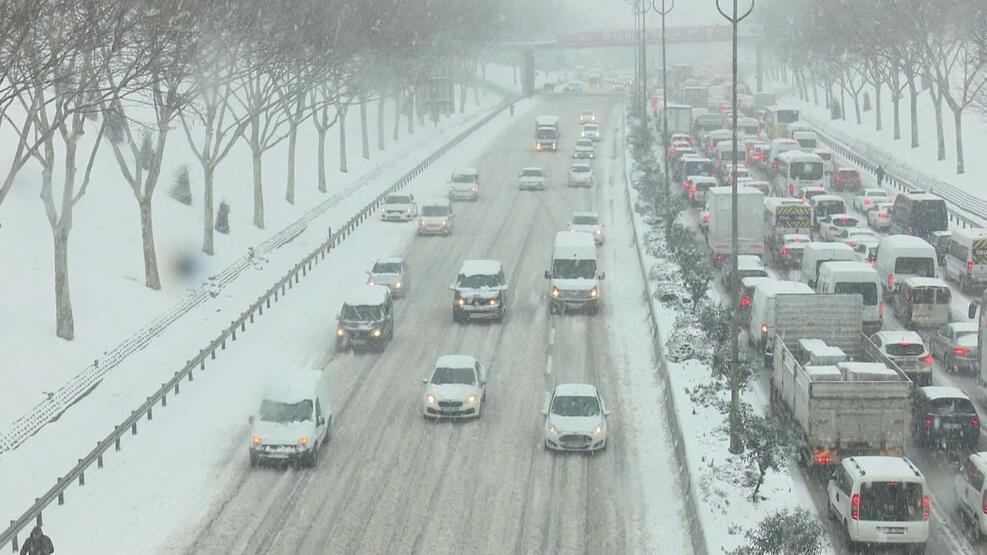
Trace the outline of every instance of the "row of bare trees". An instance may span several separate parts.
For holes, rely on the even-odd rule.
[[[946,142],[943,126],[943,103],[953,115],[956,173],[964,174],[962,116],[971,105],[987,110],[987,5],[981,0],[874,0],[863,2],[848,2],[840,0],[771,0],[771,6],[760,10],[765,40],[774,54],[792,75],[801,98],[819,103],[819,89],[823,89],[823,99],[830,107],[838,94],[842,117],[846,118],[846,97],[852,100],[856,122],[861,124],[861,100],[865,90],[874,92],[876,130],[883,131],[882,92],[889,91],[891,100],[891,134],[896,141],[901,138],[901,101],[907,97],[909,104],[910,143],[912,148],[919,147],[919,96],[927,90],[933,105],[939,161],[946,159]]]
[[[362,156],[370,157],[367,103],[378,103],[377,149],[385,149],[384,103],[391,99],[396,106],[392,138],[397,141],[402,108],[410,133],[421,114],[414,114],[416,92],[431,69],[439,65],[457,68],[461,82],[471,85],[479,47],[496,37],[504,20],[501,4],[478,0],[210,0],[202,3],[179,0],[6,0],[0,4],[0,133],[17,140],[0,187],[0,207],[17,182],[31,187],[36,181],[15,179],[20,173],[41,169],[39,195],[52,232],[57,336],[68,340],[75,337],[68,264],[74,210],[85,196],[98,151],[109,146],[139,211],[146,287],[161,289],[155,246],[152,201],[160,179],[165,147],[173,132],[180,127],[201,168],[203,187],[202,251],[213,255],[215,171],[240,140],[248,146],[253,166],[253,224],[262,229],[265,224],[262,166],[266,152],[287,140],[288,157],[284,200],[295,203],[295,151],[300,127],[310,120],[319,136],[317,189],[326,192],[325,136],[334,125],[340,130],[340,170],[346,171],[345,119],[351,106],[358,106],[362,125]]]

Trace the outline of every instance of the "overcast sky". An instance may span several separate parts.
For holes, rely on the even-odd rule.
[[[578,30],[603,29],[633,29],[631,0],[566,0],[567,9],[579,14],[583,22]],[[714,0],[676,0],[674,7],[666,18],[666,26],[678,26],[720,24],[727,23],[716,10]],[[649,11],[648,24],[649,28],[658,26],[658,16]],[[739,0],[740,9],[748,5],[747,0]],[[728,0],[721,0],[725,7],[733,4]],[[661,0],[657,0],[656,4],[660,5]]]

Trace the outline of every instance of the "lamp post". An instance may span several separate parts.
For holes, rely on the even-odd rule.
[[[643,123],[647,118],[647,94],[646,43],[647,39],[646,28],[646,14],[652,7],[652,3],[648,0],[633,0],[633,6],[637,22],[640,29],[638,51],[639,51],[638,58],[639,69],[638,73],[639,81],[639,89],[640,103],[638,107],[640,111],[640,117]]]
[[[739,347],[738,343],[739,327],[739,319],[738,240],[738,193],[736,179],[732,177],[731,209],[732,213],[731,227],[732,239],[732,267],[730,289],[732,311],[731,320],[731,374],[730,378],[731,394],[730,419],[730,442],[729,451],[734,454],[742,453],[744,448],[741,430],[743,426],[739,395]],[[720,14],[732,24],[732,109],[733,113],[732,132],[732,176],[736,176],[737,164],[736,154],[738,137],[737,118],[737,72],[738,60],[737,31],[739,23],[753,12],[755,0],[750,0],[750,7],[742,15],[738,14],[738,0],[732,0],[732,11],[729,15],[721,6],[722,0],[716,0],[716,7]]]
[[[671,203],[669,199],[670,191],[668,145],[668,111],[667,70],[666,47],[665,17],[674,7],[674,0],[670,0],[666,8],[666,0],[661,0],[661,8],[658,9],[657,0],[652,0],[652,8],[661,15],[661,29],[662,35],[661,39],[662,53],[662,113],[661,136],[664,159],[663,169],[666,212],[665,221],[667,236],[671,229],[672,224]]]

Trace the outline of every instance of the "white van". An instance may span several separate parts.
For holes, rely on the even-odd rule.
[[[812,196],[809,200],[809,204],[812,209],[812,226],[815,230],[818,226],[819,220],[829,215],[847,213],[846,204],[843,198],[837,195],[824,194]]]
[[[811,132],[811,127],[808,123],[800,121],[795,121],[787,124],[785,130],[784,137],[794,139],[795,137],[795,133],[802,132]]]
[[[772,162],[772,169],[775,170],[776,168],[774,164],[778,155],[790,151],[796,151],[800,149],[798,142],[793,139],[787,138],[777,138],[772,140],[769,152],[768,157]]]
[[[798,142],[801,150],[807,153],[813,153],[817,147],[819,142],[816,134],[812,131],[794,131],[792,134],[792,138]]]
[[[886,296],[890,295],[896,288],[898,283],[904,278],[912,276],[933,278],[938,276],[938,258],[935,249],[923,239],[909,235],[891,235],[882,238],[879,244],[875,268],[878,272],[882,282],[882,287]]]
[[[882,326],[883,308],[881,297],[880,277],[875,269],[867,262],[830,261],[823,264],[819,267],[815,290],[818,294],[860,294],[863,299],[863,329],[865,334],[869,335],[880,330]]]
[[[776,156],[773,163],[774,187],[781,196],[800,197],[802,189],[809,187],[824,187],[824,163],[817,155],[796,150],[784,152]]]
[[[961,291],[965,293],[977,289],[982,289],[987,283],[987,229],[956,228],[952,233],[945,250],[943,273],[945,279],[959,284]]]
[[[755,288],[751,306],[748,335],[751,346],[759,350],[767,356],[773,351],[773,335],[775,319],[775,296],[785,294],[813,294],[814,292],[808,285],[799,282],[778,280],[761,283]]]
[[[830,513],[837,520],[847,536],[850,550],[854,552],[858,543],[911,544],[921,553],[929,537],[929,527],[931,512],[931,497],[923,474],[909,459],[901,457],[873,456],[859,456],[844,458],[837,467],[827,486]]]
[[[327,374],[319,370],[304,369],[285,372],[281,375],[279,384],[266,392],[263,397],[257,414],[250,417],[252,428],[249,449],[250,465],[254,466],[265,461],[301,462],[314,467],[317,463],[319,450],[322,444],[330,440],[332,432],[332,410],[330,402],[328,378]]]
[[[596,314],[601,294],[599,281],[605,278],[605,273],[597,273],[596,243],[592,233],[561,231],[555,237],[551,270],[545,270],[545,278],[550,280],[550,312],[561,313],[568,309],[584,309],[590,314]]]
[[[804,246],[800,280],[812,287],[816,287],[818,273],[821,265],[826,262],[835,261],[857,261],[855,250],[845,243],[827,242],[808,242]]]

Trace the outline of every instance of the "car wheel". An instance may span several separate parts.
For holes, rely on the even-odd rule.
[[[259,463],[259,459],[257,455],[255,453],[251,451],[249,454],[249,463],[251,468],[253,468],[257,467]]]
[[[312,449],[308,453],[305,458],[305,465],[311,468],[316,466],[318,462],[318,446],[314,445]]]

